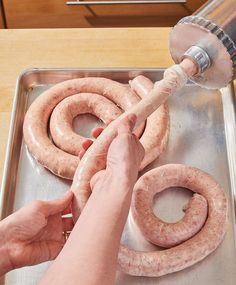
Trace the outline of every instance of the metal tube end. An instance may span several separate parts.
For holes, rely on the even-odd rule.
[[[199,46],[193,45],[185,52],[182,59],[187,58],[188,58],[193,61],[198,65],[198,70],[199,70],[198,74],[200,74],[207,70],[211,65],[211,60],[207,52]]]
[[[179,63],[186,57],[193,61],[199,67],[198,74],[194,75],[191,80],[201,86],[212,89],[217,89],[226,86],[234,78],[236,78],[236,55],[234,45],[232,41],[226,33],[219,27],[211,21],[198,16],[189,16],[179,21],[179,23],[172,29],[170,37],[170,52],[175,63]]]

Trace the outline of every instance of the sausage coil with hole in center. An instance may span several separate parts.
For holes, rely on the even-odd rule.
[[[82,144],[85,139],[74,132],[72,127],[73,119],[79,114],[89,112],[99,117],[107,124],[120,116],[122,110],[126,111],[139,102],[140,98],[130,87],[110,79],[89,77],[69,80],[57,84],[40,95],[31,105],[26,114],[23,126],[24,139],[29,151],[37,161],[56,175],[68,179],[73,179],[75,171],[79,164],[80,160],[78,156]],[[168,138],[169,126],[169,115],[167,106],[163,104],[147,124],[142,137],[144,146],[147,151],[143,162],[141,168],[143,168],[159,156],[165,147]],[[49,137],[48,132],[48,128],[50,116],[51,116],[50,126],[52,138],[55,142],[55,145]],[[136,132],[139,134],[143,133],[144,121]],[[153,124],[158,124],[154,133]]]

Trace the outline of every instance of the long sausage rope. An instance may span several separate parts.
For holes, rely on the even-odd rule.
[[[228,206],[226,194],[219,184],[208,174],[196,168],[178,164],[169,164],[156,168],[144,174],[135,184],[131,210],[135,221],[142,232],[145,232],[145,236],[151,239],[156,235],[155,244],[166,247],[172,246],[171,248],[166,249],[159,251],[144,252],[131,249],[121,244],[118,261],[120,270],[130,275],[155,277],[178,271],[186,268],[202,260],[216,249],[222,241],[226,231],[227,225],[227,212]],[[160,192],[169,187],[173,187],[178,186],[187,188],[197,193],[198,201],[201,196],[200,204],[190,205],[192,213],[191,219],[185,215],[183,219],[176,224],[168,224],[158,220],[157,223],[160,227],[157,227],[152,208],[153,196],[156,192]],[[197,229],[195,223],[203,223],[203,227],[195,235],[194,232],[189,236],[189,231]],[[187,236],[188,240],[176,246],[173,246],[186,238]],[[208,210],[206,214],[205,204],[206,200],[208,205]]]

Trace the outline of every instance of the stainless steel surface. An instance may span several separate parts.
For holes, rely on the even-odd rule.
[[[236,66],[236,39],[232,38],[231,37],[224,29],[224,28],[220,26],[213,22],[213,20],[208,20],[206,15],[204,19],[202,16],[197,15],[185,17],[179,21],[179,24],[192,24],[196,25],[200,28],[204,29],[209,32],[216,36],[217,38],[223,45],[229,54],[231,59],[233,68],[235,68]],[[212,58],[214,61],[215,55],[213,54],[217,51],[214,51],[214,46],[213,46],[209,43],[207,43],[207,36],[206,39],[202,39],[198,44],[199,45],[206,49],[206,50]],[[236,21],[231,23],[232,25],[231,29],[232,29],[236,30]]]
[[[216,89],[224,87],[232,80],[233,76],[233,64],[232,59],[228,51],[225,47],[222,41],[213,33],[207,28],[209,28],[214,26],[206,24],[210,21],[192,16],[190,17],[184,18],[175,26],[171,32],[170,37],[170,44],[169,42],[171,56],[176,63],[182,62],[181,61],[185,52],[193,45],[198,46],[205,50],[211,60],[211,66],[206,71],[199,75],[194,76],[192,80],[199,85],[209,88]],[[218,33],[221,29],[216,28],[216,33]],[[203,26],[199,24],[202,22]]]
[[[205,50],[200,47],[196,46],[192,46],[185,52],[183,58],[189,58],[191,59],[198,65],[199,73],[203,73],[205,71],[209,68],[211,64],[211,60],[209,56],[208,55]]]
[[[213,63],[207,71],[200,76],[193,77],[193,81],[201,85],[211,88],[221,88],[227,85],[231,80],[236,78],[236,0],[213,0],[207,2],[203,7],[196,11],[193,16],[186,17],[180,20],[171,33],[170,42],[170,48],[172,56],[175,62],[179,62],[180,58],[179,54],[183,55],[187,49],[194,45],[200,47],[206,51]],[[181,43],[176,44],[176,39],[181,39]]]
[[[117,272],[116,285],[144,284],[151,285],[157,284],[166,285],[197,285],[201,284],[236,285],[235,202],[236,163],[235,142],[235,99],[232,88],[222,89],[222,97],[219,91],[206,90],[189,83],[185,88],[169,99],[170,114],[171,122],[169,143],[165,153],[156,161],[147,167],[145,171],[156,166],[168,163],[183,163],[197,167],[211,174],[223,187],[228,194],[230,205],[228,230],[223,242],[217,250],[201,262],[185,270],[159,278],[132,277]],[[67,79],[88,76],[102,76],[126,83],[130,79],[139,74],[144,74],[154,81],[161,79],[163,75],[163,70],[114,70],[54,69],[50,70],[34,69],[24,72],[18,80],[12,116],[7,154],[3,177],[1,195],[1,217],[3,218],[21,207],[28,202],[37,199],[49,200],[60,196],[70,187],[69,182],[55,176],[39,165],[35,161],[28,152],[22,138],[22,125],[25,112],[28,107],[35,98],[52,85]],[[176,188],[165,191],[154,200],[154,212],[167,221],[175,221],[183,216],[182,207],[187,201],[191,195],[191,191]],[[36,284],[50,263],[45,263],[36,266],[19,269],[9,273],[0,284],[9,285],[18,284],[31,285]],[[122,239],[124,243],[128,244],[133,248],[143,250],[158,250],[155,246],[145,241],[129,216]],[[79,129],[82,133],[98,122],[93,120],[87,119],[88,124],[85,129]]]
[[[105,5],[130,4],[166,4],[171,3],[169,4],[180,3],[185,3],[188,1],[184,0],[114,0],[102,1],[104,0],[98,1],[87,1],[80,0],[76,1],[67,1],[66,4],[69,5]]]
[[[236,209],[236,203],[235,205],[236,197],[236,146],[236,127],[235,129],[236,123],[236,110],[235,99],[236,101],[234,84],[232,82],[230,85],[225,88],[221,89],[223,106],[225,107],[223,109],[224,121],[229,123],[225,124],[225,134],[226,140],[227,152],[229,171],[230,181],[232,194],[234,198],[231,202],[232,202],[232,208],[234,212]],[[234,221],[234,225],[236,225],[236,220],[235,212],[233,216]]]
[[[211,21],[223,29],[226,34],[230,37],[235,44],[236,44],[236,1],[234,0],[212,0],[210,1],[209,1],[194,13],[194,15],[207,19]]]

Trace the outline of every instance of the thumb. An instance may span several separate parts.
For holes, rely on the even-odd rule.
[[[127,134],[128,133],[132,133],[133,129],[135,125],[136,121],[137,118],[135,114],[130,114],[128,115],[120,121],[118,128],[118,135],[125,133]]]
[[[90,186],[92,190],[93,189],[95,185],[98,181],[102,179],[106,172],[105,168],[104,170],[102,170],[96,173],[95,174],[92,178],[90,182]]]
[[[63,197],[55,200],[45,202],[45,214],[46,216],[53,215],[57,214],[61,212],[67,208],[68,208],[72,201],[72,199],[74,195],[72,191],[68,191]]]

